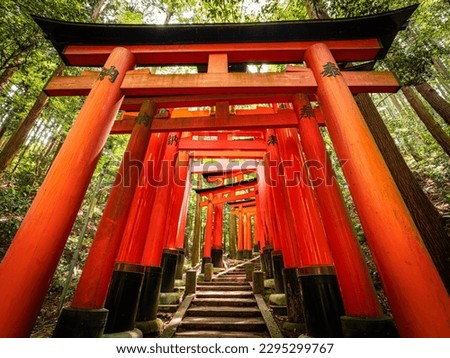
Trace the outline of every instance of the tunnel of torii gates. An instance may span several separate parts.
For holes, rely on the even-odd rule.
[[[132,133],[70,307],[63,309],[55,328],[54,337],[97,337],[110,333],[126,331],[156,320],[159,293],[173,288],[173,268],[182,252],[192,159],[219,158],[253,161],[253,167],[237,166],[231,174],[217,169],[218,186],[198,191],[208,209],[202,262],[222,263],[222,205],[230,205],[233,215],[239,216],[237,246],[240,257],[245,258],[255,242],[260,247],[262,266],[268,277],[284,277],[290,310],[302,306],[308,336],[325,337],[387,335],[394,325],[400,337],[449,337],[450,299],[353,97],[355,93],[394,92],[400,88],[392,73],[370,71],[375,61],[385,56],[398,31],[403,29],[416,6],[381,14],[348,19],[239,24],[167,25],[111,25],[72,23],[33,17],[68,66],[103,67],[99,72],[84,72],[78,76],[54,76],[44,89],[49,96],[87,96],[83,106],[1,264],[0,269],[0,337],[29,337],[108,135]],[[318,126],[326,126],[349,187],[392,312],[393,321],[383,315],[351,225]],[[155,75],[141,66],[173,66],[177,65],[198,66],[198,74]],[[245,73],[245,64],[289,64],[283,73]],[[245,173],[256,171],[257,179],[243,180]],[[251,241],[251,220],[255,225],[255,241]],[[198,110],[208,106],[214,109],[206,113]],[[349,65],[353,62],[368,64],[364,67]],[[115,120],[122,109],[122,120]]]

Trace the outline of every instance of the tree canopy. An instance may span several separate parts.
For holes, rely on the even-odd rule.
[[[374,14],[407,6],[418,2],[413,0],[308,0],[229,0],[225,1],[189,0],[1,0],[0,10],[0,150],[2,150],[32,107],[47,82],[61,63],[57,53],[31,18],[32,14],[69,21],[109,23],[148,24],[256,22],[309,19],[313,13],[322,17],[340,18]],[[85,98],[79,97],[59,97],[50,99],[34,124],[15,158],[2,174],[0,181],[0,260],[6,251],[78,112]],[[407,29],[400,32],[385,59],[377,63],[376,68],[393,71],[403,85],[414,86],[427,83],[448,106],[450,95],[450,6],[447,0],[423,0],[411,19]],[[416,113],[402,92],[392,95],[372,95],[375,104],[400,151],[422,187],[441,215],[448,229],[450,225],[450,163],[449,158]],[[87,221],[87,229],[83,234],[87,238],[85,246],[90,244],[127,142],[128,136],[110,136],[75,224],[55,280],[54,289],[60,289],[78,236]],[[438,112],[425,98],[419,97],[420,102],[446,136],[450,136],[450,127],[445,118],[446,112]],[[192,242],[196,198],[192,194],[190,207],[187,234]],[[64,68],[64,74],[79,74],[80,68]],[[351,198],[347,196],[348,209],[354,214]],[[271,66],[270,71],[284,70],[283,66]],[[340,175],[341,186],[345,189],[347,185]],[[100,189],[96,188],[100,175],[102,184]],[[94,200],[95,204],[91,212],[88,208]],[[364,233],[358,228],[361,238]]]

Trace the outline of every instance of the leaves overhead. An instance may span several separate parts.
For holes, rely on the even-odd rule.
[[[58,55],[31,18],[31,14],[69,21],[92,22],[93,14],[100,4],[101,10],[98,22],[105,23],[159,24],[192,23],[224,23],[295,20],[307,20],[308,12],[305,0],[231,0],[221,1],[199,0],[39,0],[1,0],[0,5],[0,75],[10,69],[14,71],[0,95],[0,129],[6,127],[5,139],[12,134],[17,125],[26,115],[49,78],[60,62]],[[51,163],[85,99],[77,97],[67,98],[51,98],[18,156],[2,180],[0,188],[0,258],[15,233]],[[450,66],[450,6],[447,0],[423,0],[411,20],[407,30],[400,32],[387,57],[379,66],[394,71],[403,84],[415,84],[430,80],[443,96],[449,98],[448,70]],[[425,184],[423,189],[432,194],[442,213],[450,212],[449,181],[449,165],[430,135],[415,119],[415,115],[404,101],[396,95],[375,95],[375,100],[398,146],[420,180]],[[308,4],[316,10],[326,12],[331,18],[348,17],[374,14],[407,6],[418,1],[410,0],[310,0]],[[109,138],[99,163],[93,183],[104,165],[109,167],[104,189],[99,199],[88,235],[92,236],[106,200],[109,186],[113,182],[128,136],[116,136]],[[82,207],[72,235],[77,236],[87,206],[85,201]],[[96,195],[91,187],[85,197]],[[77,73],[78,69],[66,69],[66,73]],[[340,178],[342,186],[346,186],[344,178]],[[5,143],[0,138],[0,147]]]

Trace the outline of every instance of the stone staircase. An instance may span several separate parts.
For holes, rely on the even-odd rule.
[[[196,294],[177,329],[174,337],[185,338],[254,338],[270,337],[266,324],[259,309],[250,284],[246,280],[245,267],[235,267],[213,278],[212,282],[198,282]]]

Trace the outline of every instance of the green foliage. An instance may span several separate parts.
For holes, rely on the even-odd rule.
[[[316,1],[321,7],[326,9],[330,17],[336,18],[341,17],[352,17],[376,14],[390,10],[392,10],[389,6],[389,2],[385,0],[360,0],[356,1],[352,0],[340,0],[328,1],[321,0]]]
[[[72,21],[90,21],[99,0],[1,0],[0,7],[0,74],[6,69],[14,68],[14,75],[0,94],[0,126],[7,125],[6,137],[10,136],[20,122],[27,114],[39,93],[60,63],[58,56],[31,18],[31,14]],[[75,118],[85,98],[51,98],[14,162],[2,179],[0,190],[0,260],[7,249]],[[155,24],[174,23],[219,23],[300,20],[307,19],[306,0],[233,0],[223,1],[193,0],[110,0],[105,3],[98,22],[107,23]],[[450,5],[444,0],[424,0],[412,18],[408,29],[400,33],[385,61],[379,63],[379,67],[394,71],[404,84],[412,84],[429,81],[435,84],[444,97],[449,98],[448,81],[436,69],[436,60],[440,61],[445,70],[450,67],[449,42]],[[450,163],[433,139],[416,117],[400,95],[389,97],[376,95],[375,101],[396,143],[425,190],[442,213],[450,213]],[[53,290],[59,290],[64,281],[69,263],[90,202],[93,197],[97,203],[87,229],[85,242],[76,271],[79,275],[100,218],[129,136],[110,136],[103,151],[57,270],[53,284]],[[326,10],[331,17],[345,17],[367,15],[411,5],[415,0],[357,0],[309,1]],[[347,184],[332,149],[332,145],[325,130],[324,134],[350,214],[359,240],[364,241],[364,233],[353,205]],[[187,236],[192,246],[196,195],[192,191],[189,201]],[[285,65],[258,65],[254,70],[284,71]],[[103,167],[108,167],[101,191],[93,189]],[[172,68],[159,69],[157,73],[191,72],[192,68]],[[224,219],[224,238],[228,240],[228,220]],[[78,74],[79,68],[67,68],[65,74]],[[202,181],[203,188],[216,185]],[[225,206],[226,218],[230,209]]]

